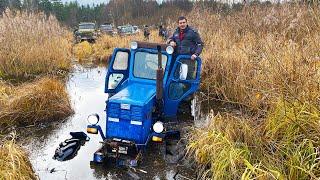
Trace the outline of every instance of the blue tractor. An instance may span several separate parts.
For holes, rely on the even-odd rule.
[[[100,134],[103,140],[101,148],[96,151],[93,158],[93,162],[97,163],[101,163],[110,159],[115,159],[119,162],[126,162],[132,166],[137,165],[142,154],[150,142],[155,142],[162,143],[171,137],[179,137],[180,135],[178,131],[172,129],[167,123],[177,119],[177,113],[181,104],[185,102],[190,102],[195,92],[198,90],[200,82],[201,61],[200,57],[192,61],[190,55],[175,55],[173,47],[165,44],[138,42],[130,42],[131,49],[119,48],[115,49],[111,58],[105,82],[105,93],[109,93],[109,97],[106,103],[106,121],[105,119],[106,127],[104,133],[98,124],[99,120],[99,116],[95,114],[88,116],[88,121],[87,132],[93,134]]]

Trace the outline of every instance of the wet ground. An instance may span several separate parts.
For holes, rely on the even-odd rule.
[[[195,179],[195,170],[187,166],[191,163],[175,164],[168,164],[163,161],[157,147],[153,145],[148,148],[148,152],[144,156],[143,163],[136,169],[119,169],[111,165],[95,166],[89,166],[94,153],[100,146],[99,142],[101,139],[99,135],[89,135],[91,139],[79,150],[77,156],[70,160],[63,162],[56,161],[52,158],[56,149],[62,141],[71,137],[68,132],[75,131],[86,131],[87,122],[86,119],[89,114],[94,113],[98,113],[100,117],[99,125],[104,129],[105,127],[105,102],[108,97],[104,92],[104,81],[106,73],[106,67],[101,67],[85,68],[81,66],[76,66],[74,73],[72,73],[67,83],[68,90],[75,113],[69,118],[61,122],[47,125],[40,125],[26,129],[22,129],[19,131],[26,131],[26,138],[22,141],[24,147],[28,150],[30,159],[35,171],[39,178],[47,180],[52,179]]]

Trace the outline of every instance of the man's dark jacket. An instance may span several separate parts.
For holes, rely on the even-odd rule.
[[[179,36],[180,34],[180,30],[178,27],[175,31],[172,36],[172,37],[169,38],[169,42],[172,41],[176,42],[177,45],[175,51],[179,54],[191,54],[189,55],[195,54],[198,56],[201,54],[204,44],[200,37],[199,33],[194,29],[188,26],[187,26],[185,30],[184,31],[184,35],[182,41],[181,41]]]

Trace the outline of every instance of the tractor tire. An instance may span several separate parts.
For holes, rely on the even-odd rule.
[[[185,154],[185,150],[186,144],[183,140],[169,140],[171,141],[166,141],[164,144],[163,142],[164,146],[162,151],[163,153],[163,157],[166,163],[171,164],[176,164],[183,158]]]

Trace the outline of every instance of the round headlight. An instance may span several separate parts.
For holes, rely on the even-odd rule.
[[[96,125],[99,121],[99,115],[97,114],[92,114],[90,115],[89,115],[87,119],[88,123],[92,125]]]
[[[164,128],[163,123],[159,121],[158,121],[153,125],[153,129],[156,133],[160,133],[163,132]]]
[[[138,43],[134,41],[130,43],[131,50],[132,49],[137,49],[138,47]]]
[[[174,52],[174,48],[171,46],[167,46],[166,51],[168,54],[172,54]]]

